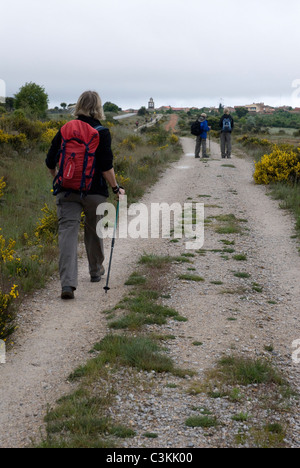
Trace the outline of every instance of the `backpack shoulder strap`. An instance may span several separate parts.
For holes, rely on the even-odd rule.
[[[103,130],[106,130],[107,128],[101,125],[99,125],[95,127],[92,127],[99,132]]]

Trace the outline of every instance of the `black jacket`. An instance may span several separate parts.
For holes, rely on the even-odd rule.
[[[107,184],[102,175],[103,172],[107,172],[113,168],[113,155],[111,147],[111,135],[109,129],[106,128],[99,131],[100,139],[99,145],[96,151],[96,159],[95,172],[92,183],[90,194],[98,194],[107,197],[109,196]],[[46,164],[49,169],[55,169],[59,161],[59,151],[61,148],[62,139],[60,130],[54,138],[46,159]],[[99,121],[91,117],[79,116],[78,119],[94,127],[102,124]]]
[[[231,115],[229,114],[224,114],[220,120],[220,124],[221,132],[223,131],[223,122],[225,118],[229,118],[231,122],[231,131],[228,133],[232,133],[231,132],[234,128],[234,121]]]

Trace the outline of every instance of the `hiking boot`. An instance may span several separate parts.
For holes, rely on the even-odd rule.
[[[105,276],[105,268],[102,266],[100,270],[100,275],[95,276],[91,276],[91,281],[92,283],[96,283],[101,281],[101,278],[104,274]]]
[[[101,281],[101,276],[91,276],[91,282],[93,283],[97,283]]]
[[[64,287],[62,288],[61,299],[65,300],[74,299],[74,292],[75,288],[71,287]]]

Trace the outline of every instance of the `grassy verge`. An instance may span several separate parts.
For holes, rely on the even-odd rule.
[[[121,445],[117,440],[135,436],[135,432],[130,426],[113,420],[110,415],[110,408],[116,404],[116,381],[118,381],[118,375],[123,367],[139,370],[161,373],[174,372],[174,365],[171,359],[161,352],[160,346],[152,339],[146,336],[135,337],[122,335],[107,335],[102,341],[95,345],[92,352],[98,356],[88,361],[86,365],[75,370],[70,377],[71,381],[78,382],[78,386],[73,393],[59,400],[55,408],[48,413],[45,419],[47,426],[47,436],[38,447],[45,448],[54,448],[58,447],[71,448],[111,448]],[[127,385],[133,386],[138,384],[138,374],[127,372]]]
[[[201,381],[195,381],[190,384],[187,390],[188,394],[196,397],[202,395],[202,402],[205,394],[210,407],[214,406],[215,410],[206,411],[202,408],[192,407],[193,415],[186,420],[185,424],[189,427],[216,428],[226,425],[231,447],[272,448],[285,448],[288,429],[286,417],[294,400],[297,396],[293,392],[288,383],[280,371],[266,358],[255,358],[231,355],[221,358],[216,364],[214,368],[206,372],[205,378]],[[228,412],[225,424],[223,420],[224,416],[219,414],[217,401],[227,401]],[[215,400],[216,404],[212,404]]]
[[[187,321],[176,310],[162,305],[159,300],[166,294],[164,290],[166,286],[165,280],[171,264],[181,262],[186,262],[186,257],[174,257],[150,255],[143,255],[140,260],[140,271],[133,274],[126,283],[129,285],[135,285],[129,296],[125,297],[115,308],[106,312],[111,320],[108,325],[111,329],[118,330],[128,330],[132,331],[141,330],[144,325],[165,325],[170,318],[176,321]]]
[[[159,325],[167,323],[167,319],[178,320],[186,320],[176,311],[160,304],[166,290],[165,278],[171,263],[177,261],[168,257],[151,255],[140,258],[139,269],[129,280],[130,293],[113,310],[105,311],[111,331],[103,340],[95,344],[91,352],[94,356],[84,365],[74,370],[68,379],[77,384],[74,393],[59,400],[54,408],[48,414],[45,421],[47,434],[39,447],[45,448],[66,447],[64,448],[87,447],[92,448],[121,446],[117,439],[132,437],[136,434],[130,424],[125,421],[120,422],[111,416],[111,410],[117,405],[118,386],[126,386],[131,393],[145,384],[141,379],[140,372],[150,372],[155,374],[170,375],[183,379],[188,375],[193,376],[194,372],[177,367],[161,346],[161,342],[174,338],[152,333],[148,326],[152,324]],[[126,373],[126,383],[124,379],[124,368]],[[122,314],[117,319],[114,314]],[[136,280],[143,277],[144,281]]]
[[[8,156],[6,147],[2,154],[0,146],[1,159],[0,166],[0,174],[5,182],[3,190],[3,195],[0,199],[1,228],[0,235],[0,339],[9,340],[14,330],[14,318],[19,302],[23,295],[45,286],[47,280],[57,267],[57,224],[53,225],[49,211],[47,207],[53,205],[53,196],[51,192],[51,180],[45,169],[44,158],[37,148],[30,149],[24,154],[15,154]],[[13,298],[10,293],[14,285],[16,294]]]
[[[277,135],[272,132],[266,139],[266,135],[258,135],[252,136],[246,135],[235,139],[235,143],[239,151],[249,156],[256,162],[260,161],[263,156],[270,154],[273,150],[275,144],[283,151],[289,152],[294,151],[298,156],[299,161],[299,138],[290,135],[277,133]],[[295,219],[295,236],[300,240],[300,189],[299,182],[295,181],[295,175],[293,174],[290,181],[281,181],[273,182],[268,185],[270,195],[275,199],[281,201],[280,208],[289,210],[293,215]],[[284,169],[280,170],[276,169],[280,174]]]
[[[178,137],[169,132],[164,129],[164,119],[153,126],[145,129],[141,132],[137,134],[132,132],[132,129],[125,124],[110,125],[113,143],[113,150],[115,157],[114,165],[118,181],[127,190],[129,203],[137,202],[144,194],[146,189],[156,183],[162,171],[171,163],[179,159],[181,151]]]
[[[270,185],[270,192],[272,197],[277,200],[281,200],[280,207],[287,210],[291,211],[293,214],[295,219],[295,223],[296,235],[300,240],[300,188],[299,184],[291,185],[284,183],[278,183]]]

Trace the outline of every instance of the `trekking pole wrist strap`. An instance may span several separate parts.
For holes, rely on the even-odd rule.
[[[119,190],[124,188],[118,185],[117,186],[112,188],[114,194],[117,194],[121,191]]]

